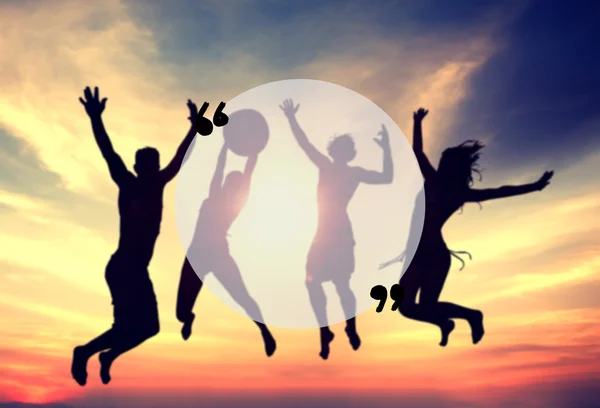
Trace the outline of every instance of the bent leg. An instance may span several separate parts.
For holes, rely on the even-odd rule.
[[[427,275],[426,282],[420,289],[419,300],[419,306],[423,314],[429,317],[431,321],[438,325],[441,331],[441,335],[440,346],[445,347],[448,343],[450,334],[455,329],[455,323],[451,320],[454,316],[450,315],[440,307],[438,300],[444,285],[447,274],[436,270],[437,274]]]
[[[73,351],[73,357],[71,369],[72,376],[79,385],[84,386],[87,381],[87,363],[90,357],[97,353],[113,347],[114,337],[113,329],[112,328],[92,340],[86,344],[75,347]],[[119,301],[121,293],[119,282],[114,279],[122,276],[122,271],[128,266],[118,257],[113,254],[106,266],[105,273],[105,278],[110,291],[113,305],[115,304],[115,300]]]
[[[192,311],[198,295],[203,285],[203,283],[194,270],[188,259],[186,258],[182,267],[177,296],[176,313],[177,319],[184,324],[181,331],[183,339],[187,340],[191,335],[192,324],[194,320],[195,316]]]
[[[477,344],[484,335],[483,320],[483,316],[480,311],[468,308],[454,303],[446,302],[439,302],[438,300],[446,278],[446,276],[441,276],[436,279],[428,279],[428,286],[421,288],[420,300],[419,304],[423,307],[440,322],[440,328],[442,331],[442,340],[440,344],[444,347],[447,343],[449,334],[454,328],[454,324],[451,319],[462,319],[467,320],[471,328],[473,344]]]
[[[398,309],[403,316],[409,319],[429,323],[438,326],[442,332],[442,339],[439,345],[446,346],[449,334],[454,329],[454,323],[450,320],[442,318],[435,314],[431,306],[431,299],[436,299],[435,294],[436,290],[438,298],[443,286],[443,280],[440,286],[439,281],[432,286],[429,280],[429,275],[423,276],[428,273],[428,268],[435,267],[423,258],[416,258],[411,264],[400,281],[400,285],[404,291],[404,297]],[[417,301],[417,292],[420,292],[419,297],[419,304]],[[424,303],[424,299],[429,300]]]
[[[107,385],[110,381],[110,368],[115,359],[124,353],[136,347],[159,332],[160,328],[157,302],[152,283],[146,270],[130,271],[132,275],[138,277],[134,280],[130,280],[125,286],[119,288],[121,295],[118,300],[114,302],[114,324],[112,330],[112,347],[107,351],[100,353],[100,375],[103,383]]]
[[[140,345],[147,340],[153,337],[159,333],[160,329],[157,306],[149,304],[142,311],[136,310],[131,311],[128,316],[116,322],[111,334],[112,338],[112,347],[107,351],[100,353],[99,358],[101,367],[100,374],[103,383],[107,384],[111,381],[110,372],[111,365],[118,357],[127,352]]]
[[[270,357],[276,351],[276,344],[275,340],[267,327],[264,323],[264,319],[257,303],[251,296],[246,287],[238,267],[234,259],[228,253],[220,256],[214,267],[214,274],[236,303],[240,305],[259,328],[263,339],[267,356]]]
[[[429,322],[428,320],[422,320],[419,315],[418,311],[419,307],[417,303],[417,297],[420,287],[420,277],[423,272],[423,269],[418,259],[414,259],[400,280],[399,283],[404,293],[404,297],[398,308],[399,313],[405,317],[414,320]]]
[[[72,376],[80,386],[84,386],[87,381],[87,362],[93,355],[101,351],[111,348],[114,340],[113,330],[109,328],[109,330],[84,345],[75,347],[73,351],[73,354],[71,370]]]

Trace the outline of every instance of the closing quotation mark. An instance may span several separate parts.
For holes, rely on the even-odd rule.
[[[226,102],[221,102],[214,113],[212,121],[204,116],[204,115],[210,103],[204,102],[203,106],[202,106],[197,115],[195,125],[197,133],[203,136],[207,136],[211,134],[213,130],[213,123],[215,127],[223,127],[229,122],[229,118],[223,111],[226,105]]]
[[[376,312],[379,313],[384,309],[385,304],[388,297],[388,291],[384,286],[380,285],[376,285],[371,289],[370,294],[371,298],[375,299],[380,301],[376,309]],[[390,289],[390,296],[394,301],[394,302],[391,308],[392,311],[396,311],[399,307],[399,303],[404,299],[404,289],[398,284],[393,284]]]

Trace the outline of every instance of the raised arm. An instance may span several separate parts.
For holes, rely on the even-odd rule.
[[[423,150],[422,123],[423,120],[428,113],[428,110],[421,108],[416,112],[414,112],[413,117],[414,121],[413,128],[413,149],[423,176],[426,179],[433,177],[436,173],[436,171],[429,161]]]
[[[375,138],[374,141],[383,149],[383,172],[370,171],[358,167],[360,181],[369,184],[388,184],[392,183],[394,175],[393,162],[392,158],[388,132],[383,124],[380,133],[381,137],[380,139]]]
[[[226,164],[227,152],[228,148],[225,142],[219,154],[214,174],[211,182],[209,191],[209,195],[212,196],[218,195],[221,189],[224,177],[224,172]]]
[[[248,182],[251,178],[257,163],[258,155],[255,155],[248,157],[244,170],[243,174],[244,178],[248,180]]]
[[[292,132],[298,144],[309,158],[316,166],[321,167],[330,163],[329,159],[315,148],[297,122],[295,115],[300,105],[293,106],[293,100],[289,99],[284,101],[280,107],[283,111],[288,119]]]
[[[252,156],[248,157],[243,174],[243,178],[242,187],[243,197],[247,198],[249,194],[250,190],[251,182],[253,173],[256,166],[258,157],[256,154]]]
[[[465,202],[480,202],[488,200],[511,197],[530,193],[543,190],[549,183],[553,175],[553,171],[546,171],[539,180],[533,183],[516,186],[503,186],[498,188],[488,189],[469,189]]]
[[[84,98],[79,97],[79,100],[85,108],[86,112],[90,118],[94,136],[102,155],[107,163],[111,177],[118,186],[131,174],[127,169],[121,157],[115,152],[102,120],[102,114],[106,105],[107,97],[100,100],[98,87],[95,87],[93,95],[90,88],[86,87],[84,91]]]
[[[190,117],[188,118],[191,124],[188,132],[178,148],[174,156],[167,166],[161,171],[161,177],[164,183],[167,183],[173,179],[178,173],[184,161],[186,154],[196,135],[195,121],[198,113],[197,107],[191,100],[187,100],[187,104],[189,111]]]

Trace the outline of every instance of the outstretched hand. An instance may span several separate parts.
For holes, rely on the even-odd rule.
[[[229,151],[229,144],[227,140],[228,139],[224,139],[223,144],[221,150],[223,152],[227,151],[228,149]]]
[[[188,99],[187,104],[187,106],[189,110],[190,115],[188,119],[194,126],[198,113],[198,109],[195,103]]]
[[[413,113],[413,117],[415,121],[421,121],[427,116],[428,112],[429,111],[424,109],[424,108],[420,108],[415,112]]]
[[[282,105],[279,106],[287,117],[289,118],[294,116],[298,110],[299,106],[299,104],[295,106],[294,105],[292,100],[291,99],[287,99],[283,101]]]
[[[373,139],[380,147],[385,148],[389,147],[389,135],[386,127],[382,124],[381,131],[377,134],[381,136],[381,138],[375,138]]]
[[[93,95],[89,86],[84,89],[84,98],[79,97],[79,100],[85,108],[86,112],[90,118],[96,117],[100,117],[105,108],[106,104],[107,98],[100,100],[99,95],[99,91],[98,87],[94,87],[94,91]]]
[[[535,184],[538,191],[542,190],[549,185],[554,173],[553,171],[546,171],[541,177]]]

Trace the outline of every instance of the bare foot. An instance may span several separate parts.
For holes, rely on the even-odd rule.
[[[442,337],[441,341],[439,345],[443,347],[447,345],[449,340],[449,336],[454,329],[455,327],[455,323],[451,320],[447,320],[447,321],[441,324],[440,327],[442,333]]]
[[[476,311],[473,318],[469,319],[469,323],[471,327],[473,344],[476,344],[480,342],[484,335],[483,316],[482,312]]]
[[[183,340],[187,341],[191,335],[192,333],[192,325],[195,318],[195,314],[192,314],[190,318],[184,323],[182,328],[181,333]]]
[[[276,349],[276,342],[269,330],[264,330],[262,333],[265,349],[265,351],[268,357],[272,356],[274,353]]]
[[[321,352],[318,354],[320,355],[322,359],[327,360],[330,352],[329,344],[333,341],[334,337],[334,333],[329,330],[325,330],[327,331],[321,331]]]
[[[103,352],[99,354],[100,370],[100,376],[103,384],[108,384],[111,380],[110,371],[111,365],[113,361],[110,357],[109,352]]]
[[[85,386],[87,381],[87,364],[89,357],[82,346],[74,347],[71,371],[73,379],[81,386]]]
[[[356,331],[357,330],[349,330],[347,327],[345,330],[348,337],[353,350],[357,350],[360,346],[361,344],[361,340]]]

